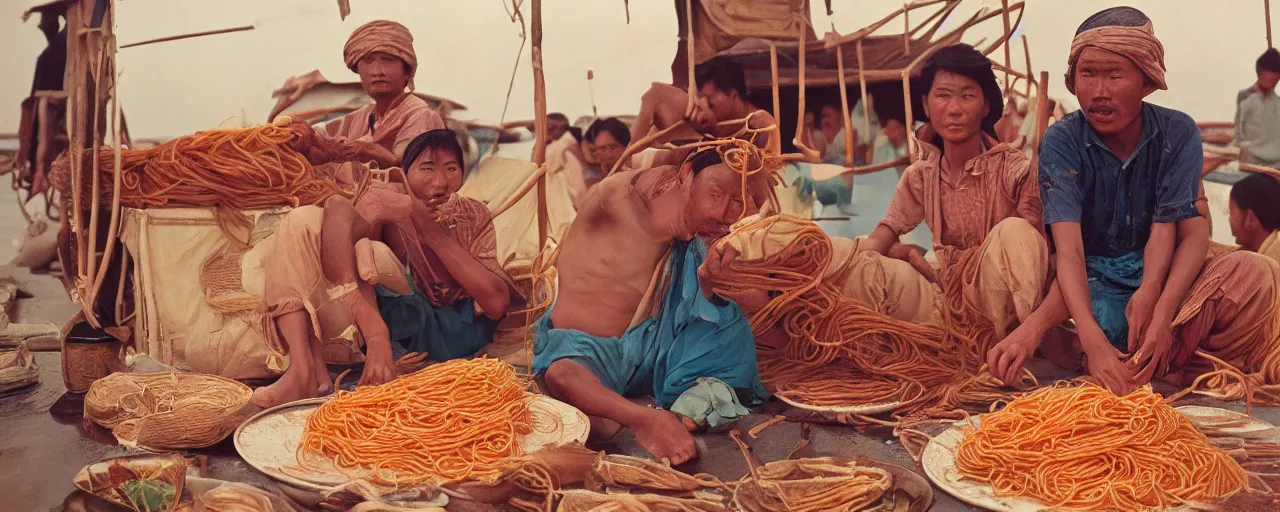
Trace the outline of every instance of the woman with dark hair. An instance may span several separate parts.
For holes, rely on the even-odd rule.
[[[1004,106],[989,60],[970,45],[958,44],[941,49],[930,58],[922,72],[918,111],[931,129],[932,138],[919,141],[920,158],[904,171],[883,218],[866,239],[859,241],[852,264],[878,268],[867,275],[880,275],[883,279],[868,279],[862,290],[847,283],[844,292],[894,317],[925,323],[938,323],[942,315],[932,306],[938,301],[938,270],[966,273],[964,289],[946,291],[964,294],[964,300],[984,316],[968,320],[989,323],[997,336],[1002,337],[1039,303],[1048,267],[1048,249],[1043,234],[1037,184],[1027,156],[990,136]],[[932,233],[934,249],[949,256],[942,261],[967,261],[976,267],[936,269],[923,258],[927,249],[898,241],[923,221]],[[963,251],[979,251],[977,258],[961,258]]]

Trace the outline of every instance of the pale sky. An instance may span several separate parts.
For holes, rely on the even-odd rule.
[[[372,19],[393,19],[412,30],[419,59],[418,90],[453,99],[471,108],[457,117],[493,122],[499,119],[520,40],[520,28],[509,20],[501,0],[351,0],[353,14],[342,22],[333,0],[224,0],[217,2],[190,0],[118,0],[118,37],[122,44],[171,35],[253,24],[257,30],[120,50],[122,104],[135,137],[173,136],[212,127],[242,112],[250,122],[263,122],[274,101],[269,94],[289,76],[319,69],[332,81],[352,81],[358,78],[342,65],[342,48],[351,30]],[[1029,0],[1022,31],[1028,36],[1034,67],[1049,71],[1051,95],[1065,94],[1061,78],[1074,29],[1089,15],[1106,7],[1128,4],[1149,14],[1166,49],[1169,91],[1157,93],[1150,101],[1185,111],[1200,121],[1231,121],[1235,92],[1254,81],[1253,62],[1266,46],[1262,0],[1138,0],[1127,2],[1094,0]],[[544,64],[549,111],[563,111],[572,118],[592,111],[586,71],[593,68],[595,100],[601,114],[631,114],[638,108],[639,98],[652,81],[668,81],[676,43],[674,4],[671,0],[632,0],[628,25],[622,0],[544,0]],[[33,0],[0,0],[0,65],[8,71],[0,76],[0,133],[16,133],[20,102],[29,92],[34,61],[45,45],[34,18],[22,24],[20,14]],[[877,20],[901,4],[901,0],[834,0],[835,16],[827,18],[822,0],[812,0],[815,30],[848,33]],[[532,76],[526,45],[506,120],[532,118]],[[991,0],[968,0],[952,18],[962,18]],[[993,30],[976,30],[965,37],[968,42],[994,37]],[[1015,69],[1024,69],[1021,43],[1013,46]],[[901,21],[881,33],[901,33]],[[928,16],[918,13],[912,23]]]

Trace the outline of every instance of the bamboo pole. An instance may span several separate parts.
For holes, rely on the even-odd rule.
[[[72,200],[71,231],[76,244],[76,275],[71,279],[73,292],[75,288],[75,278],[84,275],[86,271],[85,260],[86,249],[83,228],[81,192],[83,187],[83,155],[85,115],[82,103],[86,89],[85,74],[82,64],[83,45],[82,26],[82,8],[78,5],[73,5],[67,12],[67,45],[68,53],[64,80],[70,93],[68,98],[66,119],[71,168]]]
[[[1048,75],[1048,71],[1041,71],[1039,77],[1037,103],[1036,124],[1036,137],[1033,148],[1033,156],[1038,156],[1040,152],[1040,145],[1048,125],[1049,111],[1048,113],[1049,98]]]
[[[598,113],[596,103],[594,96],[594,90],[593,83],[594,75],[593,70],[589,69],[587,71],[587,78],[589,91],[592,107],[593,117],[598,117]]]
[[[1264,14],[1266,26],[1266,33],[1268,48],[1274,47],[1272,40],[1271,22],[1270,9],[1270,0],[1264,0]]]
[[[108,54],[111,76],[110,88],[112,113],[112,128],[113,134],[112,145],[114,169],[111,212],[106,244],[96,279],[93,283],[90,293],[90,304],[96,303],[99,291],[105,279],[105,275],[116,245],[121,212],[121,204],[122,174],[119,170],[122,164],[122,115],[119,103],[117,57],[118,51],[115,45],[115,36],[113,30],[104,41],[104,45],[108,45]],[[115,8],[115,0],[111,0],[111,21],[114,22]],[[123,270],[119,279],[124,282]]]
[[[812,161],[819,161],[822,157],[817,151],[804,144],[800,137],[804,132],[804,115],[806,107],[806,45],[807,35],[803,26],[799,29],[798,83],[797,128],[793,143],[802,154]]]
[[[104,68],[106,64],[106,37],[99,33],[98,42],[99,46],[98,59],[94,64],[93,81],[94,85],[92,139],[92,151],[90,157],[92,161],[90,213],[88,231],[88,248],[86,281],[83,295],[89,305],[93,308],[92,284],[96,281],[97,269],[97,251],[100,204],[100,160],[99,156],[102,143],[101,121],[100,117],[104,106],[102,102],[104,94]],[[104,26],[110,22],[109,17],[103,20]]]
[[[687,57],[686,61],[687,65],[687,90],[688,98],[686,112],[686,117],[690,116],[693,112],[696,99],[696,95],[697,89],[695,75],[695,47],[693,25],[693,18],[694,14],[692,4],[692,0],[685,0],[686,18],[686,51]]]
[[[253,30],[256,28],[253,24],[243,26],[205,31],[164,37],[148,40],[141,41],[120,46],[119,49],[124,49],[151,44],[207,36]]]
[[[911,29],[909,17],[910,9],[906,9],[904,5],[903,13],[904,25],[904,30],[902,35],[904,54],[909,55],[910,53],[910,39]],[[861,60],[859,64],[861,67]]]
[[[1009,9],[1008,0],[1001,0],[1003,23],[1004,31],[1006,35],[1004,43],[1004,64],[1006,68],[1011,68],[1011,44],[1012,30],[1010,24]],[[1005,80],[1005,90],[1007,91],[1010,87],[1010,77],[1006,73]]]
[[[772,78],[771,83],[773,107],[773,116],[776,123],[781,119],[780,112],[780,91],[778,81],[778,59],[776,43],[770,40],[770,53],[771,75]],[[803,119],[803,113],[800,113],[800,114]]]
[[[870,115],[871,113],[871,103],[867,88],[867,83],[865,74],[859,72],[859,82],[861,99],[864,109],[863,121],[865,133],[871,140],[875,140],[875,134],[871,133]],[[858,65],[860,69],[865,67],[862,39],[855,44],[856,55],[858,59]],[[873,158],[865,158],[868,162]]]
[[[1026,82],[1026,95],[1029,99],[1030,97],[1032,89],[1033,80],[1029,79],[1034,75],[1028,42],[1025,33],[1021,37],[1021,41],[1023,45],[1026,62],[1026,75],[1028,78]]]
[[[931,0],[929,1],[907,4],[902,8],[897,10],[872,24],[865,27],[849,35],[831,38],[828,38],[825,43],[825,47],[830,49],[836,46],[855,41],[865,37],[873,33],[897,17],[908,11],[928,6],[947,2],[952,0]]]
[[[854,163],[854,141],[853,134],[854,128],[852,124],[847,92],[847,81],[842,81],[839,91],[840,95],[843,118],[845,147],[844,150],[844,163],[846,167],[853,167]],[[843,47],[837,47],[837,65],[839,76],[844,77],[844,70]],[[848,175],[845,180],[847,185],[852,187],[852,175]]]
[[[533,151],[533,161],[539,168],[539,176],[537,180],[537,212],[539,250],[534,259],[532,270],[534,276],[531,286],[531,299],[536,299],[538,276],[543,269],[544,260],[543,256],[546,250],[549,225],[545,169],[546,143],[547,133],[545,78],[543,73],[542,50],[542,23],[541,0],[531,0],[532,65],[534,76],[535,147]],[[532,371],[533,349],[529,335],[529,331],[534,321],[534,307],[526,310],[525,341],[529,370]]]
[[[531,25],[532,43],[532,59],[534,78],[535,138],[535,145],[532,158],[534,163],[540,166],[545,165],[547,130],[547,114],[545,80],[543,68],[542,49],[542,23],[541,0],[532,0],[532,21]],[[539,247],[544,248],[548,234],[548,222],[546,180],[545,175],[539,179],[537,188],[538,206],[538,217]]]

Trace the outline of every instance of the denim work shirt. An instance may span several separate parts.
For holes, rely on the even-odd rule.
[[[1123,162],[1104,144],[1081,110],[1070,114],[1050,127],[1044,138],[1039,164],[1039,176],[1045,223],[1080,222],[1085,256],[1116,257],[1143,250],[1150,236],[1153,223],[1171,223],[1198,216],[1195,204],[1198,197],[1203,158],[1199,129],[1191,117],[1181,112],[1143,102],[1142,108],[1142,128],[1140,141],[1133,155]]]

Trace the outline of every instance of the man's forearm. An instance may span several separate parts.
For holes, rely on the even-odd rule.
[[[416,211],[413,215],[413,223],[420,236],[432,252],[444,266],[446,271],[481,308],[489,318],[498,319],[505,315],[510,299],[509,291],[505,282],[491,270],[478,261],[455,240],[426,213]]]
[[[1172,322],[1187,293],[1197,278],[1204,263],[1208,248],[1208,221],[1201,216],[1177,222],[1177,246],[1172,258],[1172,262],[1164,288],[1156,305],[1155,314],[1160,321]]]
[[[870,235],[859,243],[856,249],[858,252],[869,251],[875,252],[881,255],[887,255],[889,251],[895,243],[897,237],[890,228],[882,224],[875,227]]]
[[[1058,284],[1069,312],[1079,330],[1097,332],[1102,330],[1093,313],[1092,304],[1088,283],[1082,237],[1079,223],[1065,222],[1052,225],[1051,230],[1058,249]],[[1105,337],[1091,336],[1081,336],[1082,343],[1086,343]]]
[[[1153,287],[1157,290],[1162,290],[1165,285],[1173,259],[1177,233],[1175,223],[1154,223],[1143,254],[1143,273],[1141,287]]]

